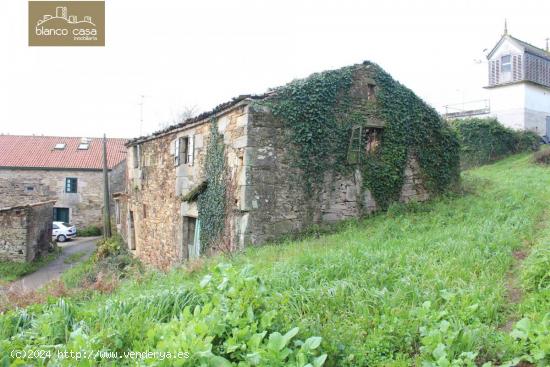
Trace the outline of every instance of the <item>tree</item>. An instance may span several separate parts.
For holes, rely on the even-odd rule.
[[[185,106],[178,112],[173,115],[172,119],[159,123],[159,129],[164,129],[172,125],[178,124],[184,121],[197,115],[199,111],[196,105],[190,106]]]

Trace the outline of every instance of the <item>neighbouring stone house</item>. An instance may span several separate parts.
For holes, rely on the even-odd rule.
[[[4,261],[29,262],[46,253],[49,249],[52,238],[53,205],[55,201],[49,201],[27,205],[22,205],[5,208],[0,208],[0,260]]]
[[[79,228],[94,225],[102,225],[103,194],[102,153],[102,138],[0,135],[0,207],[18,206],[51,200],[55,201],[52,211],[54,220],[74,223]],[[124,191],[126,169],[125,162],[126,154],[125,139],[107,139],[107,154],[111,192]]]
[[[128,141],[127,190],[117,195],[119,206],[118,226],[129,246],[145,262],[164,267],[213,251],[232,251],[274,240],[288,234],[301,231],[313,224],[334,222],[364,215],[397,201],[405,202],[426,200],[432,192],[443,190],[457,180],[458,167],[457,143],[437,113],[406,88],[395,81],[375,64],[367,62],[337,70],[321,73],[276,89],[259,96],[241,96],[212,110],[156,133]],[[327,98],[326,106],[317,102]]]

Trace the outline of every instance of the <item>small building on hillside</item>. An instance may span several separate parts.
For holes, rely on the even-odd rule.
[[[504,33],[499,41],[487,55],[488,63],[488,84],[485,88],[488,99],[464,105],[457,111],[453,110],[447,111],[446,118],[483,117],[495,117],[505,126],[518,130],[531,130],[542,136],[550,136],[550,53],[546,50],[537,47],[511,36],[505,27]]]
[[[93,225],[101,225],[103,204],[102,147],[103,139],[99,138],[0,135],[0,208],[18,206],[53,200],[53,220],[74,223],[80,228]],[[107,152],[111,192],[124,190],[126,169],[125,162],[126,154],[125,139],[107,139]]]
[[[25,205],[21,205],[4,208],[0,208],[0,261],[29,262],[45,254],[49,251],[52,240],[53,201],[48,201]]]
[[[261,95],[240,96],[210,111],[153,134],[131,140],[128,144],[128,183],[126,192],[116,194],[121,210],[117,225],[133,251],[144,261],[160,267],[167,267],[190,258],[216,251],[232,251],[263,243],[304,230],[313,224],[328,223],[361,216],[396,202],[425,201],[431,194],[443,191],[458,180],[458,151],[456,139],[436,112],[375,64],[365,63],[312,75]]]

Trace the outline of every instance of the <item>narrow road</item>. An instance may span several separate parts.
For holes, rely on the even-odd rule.
[[[77,264],[88,259],[95,249],[96,248],[95,244],[100,237],[91,237],[87,238],[80,238],[75,240],[71,240],[64,243],[58,243],[58,246],[63,249],[61,255],[56,259],[33,273],[29,274],[14,282],[10,286],[10,288],[21,288],[24,290],[34,290],[39,288],[50,281],[59,278],[62,273]],[[84,252],[84,255],[74,262],[70,263],[65,263],[65,259],[72,255],[80,252]]]

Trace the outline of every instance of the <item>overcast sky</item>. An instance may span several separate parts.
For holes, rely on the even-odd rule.
[[[394,1],[304,1],[292,0],[256,1],[106,0],[106,47],[28,47],[28,4],[26,0],[3,0],[0,15],[0,133],[87,136],[135,137],[140,134],[140,96],[144,94],[144,134],[157,130],[160,124],[172,120],[185,106],[197,106],[199,111],[205,111],[240,94],[257,93],[315,72],[370,60],[377,63],[433,106],[441,110],[442,105],[483,98],[482,86],[487,83],[485,49],[491,49],[502,35],[504,19],[508,19],[509,33],[542,48],[546,37],[550,37],[550,1],[472,1],[412,0]]]

